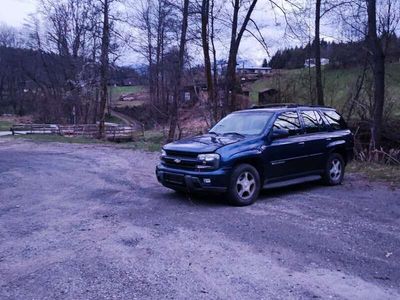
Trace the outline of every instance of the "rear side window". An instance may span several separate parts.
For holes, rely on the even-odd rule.
[[[321,131],[323,131],[324,127],[324,124],[322,119],[318,112],[311,110],[307,111],[301,111],[301,115],[303,120],[305,131],[307,133],[313,133]]]
[[[301,127],[299,118],[297,112],[286,112],[281,114],[280,114],[276,120],[273,126],[273,130],[281,129],[285,129],[289,131],[289,135],[296,135],[300,133],[301,133]]]
[[[327,111],[322,111],[322,113],[325,118],[328,122],[331,128],[335,130],[340,130],[347,129],[347,127],[346,123],[342,117],[335,111],[331,110],[325,110]]]

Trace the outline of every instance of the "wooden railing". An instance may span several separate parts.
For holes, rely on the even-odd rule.
[[[52,124],[16,124],[11,127],[12,135],[19,134],[60,134],[59,127],[58,125]]]

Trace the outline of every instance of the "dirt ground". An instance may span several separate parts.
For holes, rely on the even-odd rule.
[[[400,299],[400,189],[376,182],[370,182],[355,174],[347,174],[343,186],[327,187],[314,183],[263,192],[258,202],[251,206],[242,208],[231,207],[217,197],[190,198],[165,189],[156,182],[154,170],[159,154],[95,145],[84,145],[53,143],[40,143],[1,137],[0,142],[0,299],[281,299]]]

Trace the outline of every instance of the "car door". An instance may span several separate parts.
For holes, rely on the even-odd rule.
[[[274,181],[288,179],[295,177],[297,173],[302,173],[304,169],[303,161],[302,160],[304,156],[304,148],[303,133],[299,117],[297,111],[289,111],[278,114],[270,133],[271,140],[263,152],[265,165],[265,172],[267,181]],[[287,130],[288,134],[287,136],[276,138],[272,138],[274,131],[278,132],[280,130]]]
[[[327,128],[323,121],[321,116],[318,111],[310,109],[300,111],[301,120],[303,124],[304,130],[304,150],[305,154],[304,161],[306,168],[305,172],[313,173],[313,172],[322,170],[324,168],[325,160],[326,160],[325,156],[327,140],[328,137],[326,132]]]

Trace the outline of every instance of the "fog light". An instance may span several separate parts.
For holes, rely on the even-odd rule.
[[[211,179],[207,178],[204,178],[203,181],[204,183],[209,184],[211,183]]]

